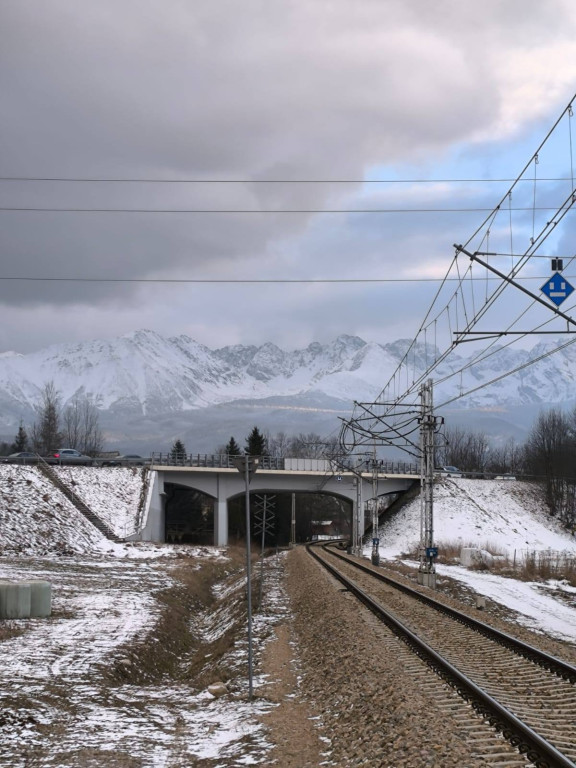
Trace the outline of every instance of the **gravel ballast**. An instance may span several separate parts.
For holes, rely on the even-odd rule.
[[[472,757],[463,737],[458,734],[455,721],[437,710],[433,696],[421,689],[407,672],[397,650],[399,641],[390,636],[387,629],[368,613],[300,547],[290,554],[287,566],[287,585],[294,617],[293,631],[302,672],[300,690],[319,717],[319,729],[328,740],[324,764],[336,766],[374,765],[395,768],[423,768],[441,765],[445,768],[484,765],[483,760]]]

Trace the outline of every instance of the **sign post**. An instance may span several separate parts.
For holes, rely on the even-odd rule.
[[[249,692],[248,697],[251,702],[253,698],[253,676],[252,643],[252,606],[251,583],[251,542],[250,519],[250,502],[249,483],[259,464],[259,458],[248,455],[231,457],[232,462],[239,472],[244,475],[245,481],[246,532],[246,547],[247,613],[248,657],[248,672]]]

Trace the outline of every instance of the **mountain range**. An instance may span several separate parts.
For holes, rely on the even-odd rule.
[[[269,342],[259,346],[232,345],[212,350],[184,335],[167,338],[148,330],[141,330],[113,339],[52,346],[26,355],[10,352],[0,353],[0,431],[11,439],[20,420],[31,424],[45,384],[51,380],[61,396],[63,407],[75,397],[88,397],[99,409],[109,440],[123,445],[132,437],[149,442],[170,440],[172,435],[189,433],[189,441],[198,442],[198,428],[204,437],[210,423],[214,423],[214,434],[231,432],[239,418],[249,426],[258,412],[265,411],[270,422],[274,413],[283,412],[269,428],[288,432],[309,431],[311,421],[320,432],[319,420],[338,428],[336,416],[348,413],[354,400],[374,401],[404,355],[410,342],[404,338],[388,344],[367,342],[356,336],[343,335],[328,344],[311,343],[305,349],[286,351]],[[560,345],[559,341],[546,341],[529,350],[501,347],[482,362],[474,363],[474,356],[452,356],[436,368],[436,402],[451,400],[463,392],[476,391],[451,406],[461,413],[492,414],[532,413],[545,404],[571,405],[576,397],[576,348],[571,345],[545,356]],[[431,346],[418,345],[410,352],[408,377],[418,376],[439,353]],[[442,383],[443,378],[465,365],[463,373]],[[497,380],[503,373],[518,368],[516,374]],[[524,368],[531,359],[544,358]]]

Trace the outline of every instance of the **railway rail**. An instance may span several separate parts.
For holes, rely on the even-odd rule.
[[[576,667],[450,607],[384,573],[378,568],[347,556],[329,544],[309,544],[307,550],[317,560],[396,635],[402,639],[413,658],[414,653],[452,688],[450,695],[438,700],[438,711],[454,709],[454,691],[471,706],[480,718],[469,719],[461,726],[470,733],[471,749],[492,764],[505,766],[520,765],[542,768],[576,768]],[[407,674],[412,674],[416,669],[407,655],[405,663]],[[463,711],[458,717],[467,718]]]

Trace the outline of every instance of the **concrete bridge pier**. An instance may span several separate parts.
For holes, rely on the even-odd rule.
[[[217,497],[214,506],[214,542],[216,546],[226,546],[228,543],[228,500],[223,488],[223,483],[220,482],[220,477],[218,477],[217,488]]]

